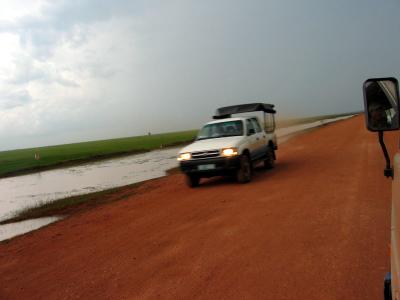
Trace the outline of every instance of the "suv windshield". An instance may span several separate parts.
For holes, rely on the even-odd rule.
[[[235,136],[239,136],[243,135],[243,122],[238,120],[239,121],[231,121],[208,124],[203,127],[199,133],[197,140],[216,138],[223,137]]]

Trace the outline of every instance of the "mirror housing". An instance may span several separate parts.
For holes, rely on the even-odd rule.
[[[397,79],[390,77],[388,78],[372,78],[365,81],[363,85],[364,99],[364,107],[367,129],[371,131],[390,131],[399,129],[399,98],[398,83]]]
[[[252,135],[256,133],[255,131],[256,130],[252,128],[248,130],[248,135],[247,133],[248,136]]]

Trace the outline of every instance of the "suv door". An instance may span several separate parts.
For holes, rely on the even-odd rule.
[[[252,118],[251,121],[253,123],[253,127],[254,127],[256,131],[255,150],[255,156],[257,159],[264,155],[265,155],[266,149],[266,137],[264,131],[262,130],[258,120],[256,119],[258,118]]]
[[[399,232],[400,226],[400,220],[399,216],[400,212],[400,153],[395,153],[393,167],[394,165],[394,177],[392,185],[392,192],[391,223],[391,284],[391,288],[393,299],[399,299],[400,293],[400,273],[399,271],[400,267],[399,263],[400,257],[400,252],[399,254],[400,246]]]
[[[257,155],[257,148],[258,150],[257,141],[258,143],[257,136],[257,132],[255,127],[254,129],[254,125],[251,119],[246,119],[246,123],[247,147],[248,148],[250,152],[251,160],[252,160],[256,159]],[[254,133],[250,134],[250,130],[253,130]]]

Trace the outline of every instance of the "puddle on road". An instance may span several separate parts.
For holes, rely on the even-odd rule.
[[[123,157],[84,164],[77,166],[57,169],[26,175],[0,179],[0,221],[14,216],[18,211],[58,199],[99,191],[135,183],[159,177],[165,176],[165,171],[178,166],[176,155],[181,147],[176,147]],[[347,116],[338,118],[330,119],[279,129],[275,132],[279,139],[277,143],[281,144],[298,132],[351,117]],[[26,227],[30,231],[52,222],[50,218],[40,218],[31,223],[27,221],[15,223],[14,227],[10,225],[0,225],[0,238],[4,231],[9,234],[15,229],[16,235],[21,234],[19,228]]]
[[[63,198],[107,189],[139,182],[158,177],[164,176],[166,170],[177,166],[176,156],[180,148],[169,148],[125,157],[116,159],[112,159],[65,168],[52,170],[33,174],[0,179],[0,221],[14,216],[15,212],[28,207],[37,206],[50,201]]]
[[[15,236],[23,234],[37,229],[56,221],[62,218],[60,217],[46,217],[44,218],[40,218],[23,221],[15,223],[12,223],[0,226],[0,241],[5,241],[3,240],[9,239]]]

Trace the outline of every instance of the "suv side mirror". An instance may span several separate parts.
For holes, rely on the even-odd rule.
[[[393,178],[394,174],[393,169],[391,166],[390,158],[383,137],[383,132],[386,131],[395,130],[399,129],[399,100],[398,81],[394,78],[373,78],[365,81],[363,85],[364,99],[364,108],[367,128],[371,131],[378,131],[378,137],[386,162],[386,167],[384,170],[384,176]]]
[[[387,131],[399,129],[399,102],[398,81],[394,78],[373,78],[365,81],[363,85],[364,99],[364,108],[367,128],[371,131]]]
[[[252,128],[248,130],[248,136],[252,135],[256,133],[255,131],[256,130]]]

